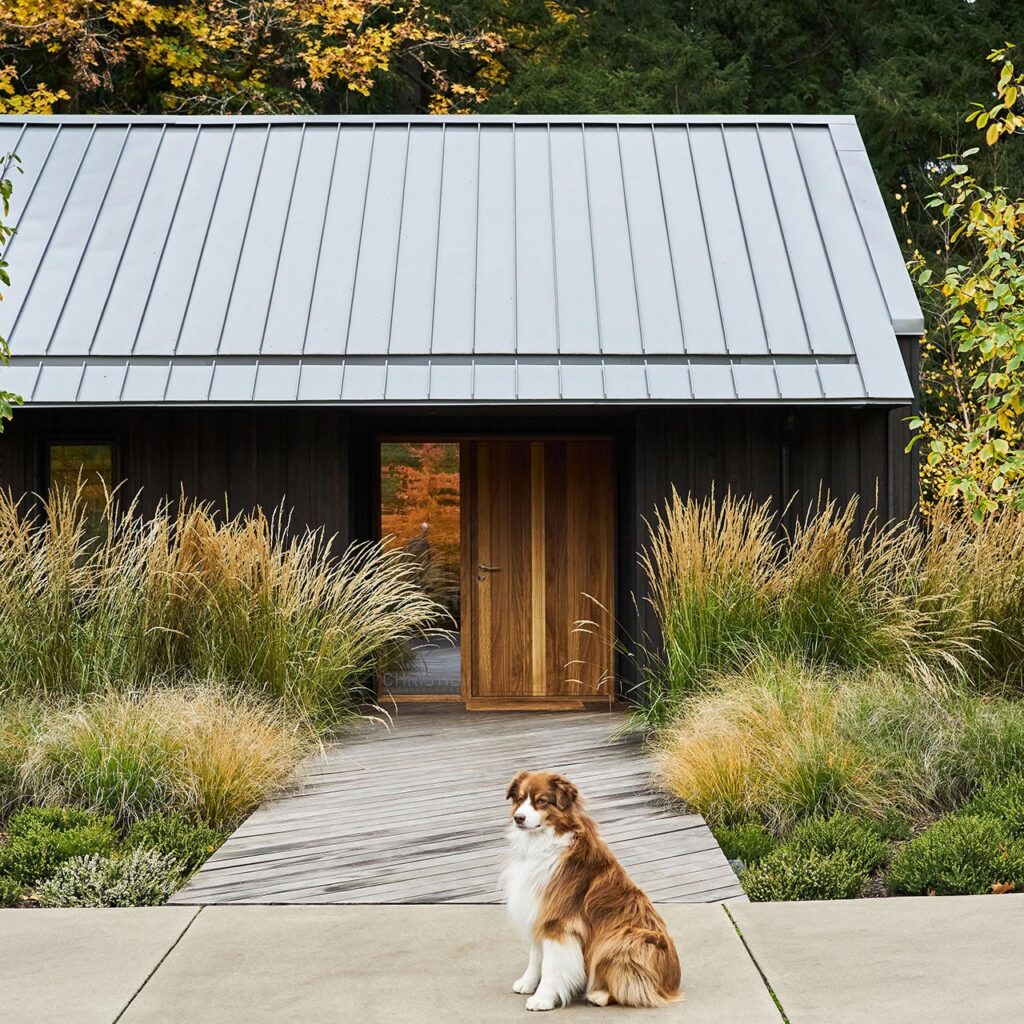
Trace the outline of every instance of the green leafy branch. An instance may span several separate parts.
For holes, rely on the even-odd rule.
[[[939,496],[959,496],[976,519],[1002,504],[1024,507],[1024,198],[1013,197],[1000,186],[986,187],[971,174],[966,160],[979,151],[975,148],[938,158],[936,167],[943,175],[938,191],[926,197],[925,209],[932,211],[944,243],[937,261],[916,249],[908,261],[931,314],[926,342],[945,354],[943,399],[939,407],[912,419],[913,441],[927,444],[927,465],[940,471]],[[986,142],[992,146],[1024,130],[1024,117],[1017,112],[1023,77],[1008,58],[1011,45],[990,53],[989,59],[1001,65],[996,91],[997,103],[990,107],[977,106],[967,119],[986,132]]]
[[[0,179],[0,253],[0,285],[8,287],[10,283],[8,264],[4,257],[7,243],[13,235],[15,230],[8,220],[10,213],[10,200],[13,190],[13,182],[8,173],[12,167],[20,172],[20,158],[15,154],[7,154],[0,161],[4,169]],[[13,414],[13,406],[23,404],[23,399],[19,395],[0,389],[0,432],[3,431],[5,421],[10,420]],[[0,334],[0,365],[10,366],[10,349],[7,339]],[[4,293],[0,290],[0,301]]]

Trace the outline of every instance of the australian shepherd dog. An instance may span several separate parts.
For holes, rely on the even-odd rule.
[[[509,833],[511,856],[502,878],[510,918],[530,943],[529,963],[524,974],[513,985],[513,991],[530,995],[525,1008],[538,1011],[565,1006],[582,993],[591,1005],[656,1006],[679,999],[681,973],[676,949],[663,921],[645,894],[631,880],[598,833],[596,822],[587,814],[576,788],[568,779],[548,772],[523,772],[514,777],[506,792],[513,805]]]

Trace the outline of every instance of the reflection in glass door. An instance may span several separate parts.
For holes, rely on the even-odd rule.
[[[408,662],[402,671],[387,673],[383,680],[383,696],[450,699],[461,695],[460,594],[461,541],[460,536],[460,445],[456,442],[387,442],[380,445],[381,480],[380,533],[386,544],[403,547],[415,560],[424,589],[452,616],[437,624],[453,632],[450,639],[435,639],[410,645]]]

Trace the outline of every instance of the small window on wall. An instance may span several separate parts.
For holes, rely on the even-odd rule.
[[[107,492],[112,486],[114,475],[114,450],[112,444],[50,444],[47,450],[47,494],[63,491],[72,494],[80,488],[81,500],[85,510],[87,530],[90,536],[100,537],[103,532],[103,513],[107,498]]]

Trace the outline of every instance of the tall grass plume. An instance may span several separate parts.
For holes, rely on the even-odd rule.
[[[352,709],[370,676],[400,659],[406,639],[432,631],[444,612],[419,586],[415,562],[405,553],[371,543],[356,543],[338,555],[323,531],[292,531],[284,514],[259,511],[223,519],[208,504],[185,501],[163,506],[147,518],[133,501],[122,507],[114,495],[107,502],[99,538],[89,530],[81,493],[57,491],[39,509],[0,494],[0,577],[6,581],[0,601],[0,692],[48,699],[89,694],[111,687],[137,690],[157,681],[217,681],[224,685],[271,698],[318,725],[330,724]]]

